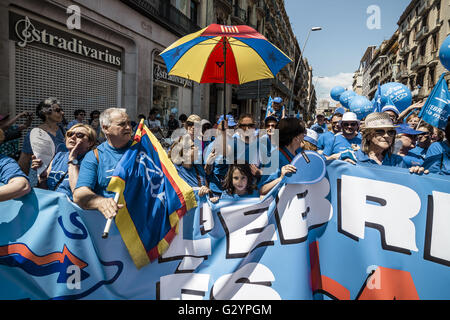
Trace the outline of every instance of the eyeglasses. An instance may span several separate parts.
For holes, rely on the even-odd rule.
[[[356,122],[342,122],[342,127],[357,127],[358,125],[358,123]]]
[[[387,133],[390,137],[391,135],[391,137],[396,135],[396,130],[392,129],[387,130],[383,129],[377,129],[376,131],[375,129],[375,134],[384,136]]]
[[[76,138],[82,139],[87,135],[81,132],[78,132],[68,131],[66,134],[67,137],[70,138],[74,135],[76,136]]]

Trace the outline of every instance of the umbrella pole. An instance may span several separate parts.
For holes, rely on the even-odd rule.
[[[225,160],[226,150],[226,142],[225,121],[227,121],[226,114],[226,56],[227,50],[226,41],[226,37],[223,37],[223,45],[224,65],[224,76],[223,103],[224,120],[221,127],[222,131],[222,150],[223,160]],[[225,162],[226,161],[222,162],[225,163]]]

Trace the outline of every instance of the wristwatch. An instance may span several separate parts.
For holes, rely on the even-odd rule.
[[[68,164],[79,165],[79,161],[76,159],[68,161]]]

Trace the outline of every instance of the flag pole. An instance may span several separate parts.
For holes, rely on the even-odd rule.
[[[109,232],[112,222],[113,218],[108,218],[103,232],[102,237],[104,239],[108,238]],[[120,194],[119,193],[115,193],[115,195],[114,200],[117,205],[119,198]]]

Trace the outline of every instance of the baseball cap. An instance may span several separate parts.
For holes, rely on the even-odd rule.
[[[273,100],[273,102],[278,103],[282,103],[283,101],[284,100],[280,97],[275,97]]]
[[[418,135],[426,132],[423,131],[415,130],[408,125],[403,123],[404,124],[401,124],[396,128],[397,134],[403,134],[414,135]]]
[[[399,111],[395,106],[391,105],[388,105],[384,106],[381,110],[381,112],[389,111],[393,111],[397,116],[401,113]]]
[[[315,131],[307,128],[307,133],[304,137],[304,140],[309,142],[313,144],[313,145],[317,147],[318,143],[319,134]]]

